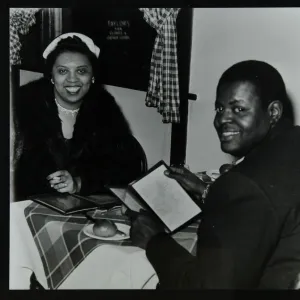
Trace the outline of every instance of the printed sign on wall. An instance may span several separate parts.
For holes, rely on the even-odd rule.
[[[143,13],[137,8],[125,8],[117,7],[115,8],[104,8],[94,9],[88,8],[72,9],[72,16],[73,30],[90,36],[101,49],[99,70],[105,84],[146,91],[148,86],[150,65],[152,52],[156,35],[156,31],[143,19]]]
[[[129,30],[130,26],[130,21],[128,20],[108,20],[107,23],[109,29],[109,33],[107,37],[105,38],[108,40],[129,40],[130,38],[128,30]]]

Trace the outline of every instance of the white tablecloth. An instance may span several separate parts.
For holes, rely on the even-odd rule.
[[[90,253],[87,257],[67,278],[59,287],[59,289],[155,289],[158,282],[158,279],[153,268],[146,258],[145,251],[139,248],[135,247],[108,245],[98,246],[92,253]],[[28,200],[10,204],[10,266],[9,285],[10,289],[29,289],[30,283],[30,277],[33,271],[38,281],[46,288],[47,283],[41,259],[24,215],[24,208],[33,202]]]

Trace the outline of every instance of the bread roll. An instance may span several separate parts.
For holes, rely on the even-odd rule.
[[[94,224],[93,229],[94,234],[100,237],[111,237],[117,234],[117,228],[116,226],[112,221],[108,220],[99,220]]]

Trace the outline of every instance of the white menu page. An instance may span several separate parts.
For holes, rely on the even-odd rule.
[[[165,165],[161,165],[146,176],[132,184],[132,186],[139,194],[149,206],[167,226],[171,232],[175,230],[201,212],[201,209],[194,202],[187,193],[176,180],[167,177],[163,172],[167,169]]]

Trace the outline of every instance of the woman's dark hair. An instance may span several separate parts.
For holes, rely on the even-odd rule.
[[[222,75],[219,81],[217,88],[217,98],[220,92],[220,87],[225,84],[241,81],[246,81],[252,83],[256,88],[261,101],[262,106],[266,109],[272,101],[277,100],[281,102],[283,106],[284,113],[287,106],[287,94],[285,84],[282,77],[278,71],[274,67],[269,64],[265,62],[253,60],[247,60],[235,64],[225,71]]]
[[[54,65],[55,61],[60,54],[64,52],[77,52],[87,56],[92,66],[93,70],[94,76],[97,77],[97,57],[91,52],[87,46],[79,37],[75,36],[71,37],[70,37],[60,40],[62,41],[59,41],[56,47],[48,56],[45,62],[45,77],[50,78],[51,78],[51,74],[53,65]]]

